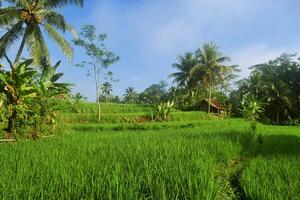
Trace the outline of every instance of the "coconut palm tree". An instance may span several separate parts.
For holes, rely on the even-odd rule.
[[[268,84],[269,88],[267,96],[266,94],[267,102],[269,103],[274,107],[272,108],[276,108],[276,123],[279,124],[280,120],[280,116],[286,116],[288,113],[288,108],[289,110],[292,106],[292,103],[290,99],[292,92],[288,84],[284,83],[284,82],[280,80],[275,83],[270,83]]]
[[[225,56],[220,52],[218,47],[215,43],[211,42],[205,44],[200,48],[196,51],[197,65],[196,64],[192,70],[192,74],[198,73],[202,76],[198,76],[203,84],[208,90],[209,95],[208,96],[209,102],[208,109],[208,113],[210,113],[211,108],[210,104],[212,96],[213,89],[215,88],[217,84],[222,84],[226,81],[226,77],[233,72],[236,67],[237,66],[227,66],[223,64],[231,60],[230,59],[229,57]]]
[[[125,89],[125,94],[123,96],[125,101],[132,103],[133,103],[137,96],[137,93],[133,87],[128,87],[130,88]]]
[[[106,99],[107,102],[108,100],[108,96],[111,94],[112,90],[112,84],[110,82],[107,82],[103,83],[101,88],[103,96],[104,95]]]
[[[178,72],[172,73],[169,77],[174,79],[173,83],[177,83],[177,87],[181,87],[186,88],[191,92],[191,91],[196,85],[197,81],[198,80],[193,77],[195,77],[191,72],[193,68],[197,65],[197,61],[193,53],[189,52],[188,52],[183,56],[178,56],[178,63],[174,63],[173,66],[175,68],[179,71]]]
[[[82,94],[78,92],[79,93],[77,93],[74,95],[72,95],[73,99],[75,102],[77,104],[82,101],[87,101],[88,98],[83,95]]]
[[[76,38],[76,32],[65,20],[64,16],[56,11],[58,9],[68,4],[74,4],[80,6],[83,4],[83,0],[4,0],[8,3],[7,7],[0,8],[0,26],[8,26],[9,28],[7,32],[0,38],[0,58],[5,57],[10,64],[11,68],[14,68],[19,61],[25,46],[27,46],[29,54],[33,58],[35,65],[40,65],[44,61],[50,61],[49,52],[44,37],[43,32],[47,33],[50,38],[55,41],[65,55],[71,60],[73,56],[73,50],[71,46],[59,32],[60,31],[64,33],[69,30]],[[21,43],[16,55],[14,62],[9,59],[6,54],[7,49],[15,43],[15,42],[21,39]]]

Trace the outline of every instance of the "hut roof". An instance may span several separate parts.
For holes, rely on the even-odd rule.
[[[216,99],[211,99],[211,101],[210,105],[220,110],[224,110],[225,109],[223,104]],[[209,103],[209,99],[205,99],[204,101],[208,104]]]

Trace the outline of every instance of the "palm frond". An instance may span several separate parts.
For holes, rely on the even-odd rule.
[[[22,8],[27,7],[27,9],[30,5],[30,2],[29,4],[28,0],[4,0],[7,2],[11,4],[14,4],[18,7],[24,7]]]
[[[78,40],[79,38],[78,34],[75,28],[69,24],[66,24],[66,28],[73,36],[75,40]]]
[[[218,58],[215,60],[219,63],[229,62],[232,60],[228,57],[226,56],[222,56]]]
[[[48,0],[50,1],[45,1],[44,5],[46,9],[47,8],[60,8],[66,5],[71,4],[72,4],[82,7],[83,5],[84,0]]]
[[[42,63],[46,62],[50,64],[50,58],[48,49],[46,45],[46,43],[43,37],[42,32],[39,26],[38,25],[34,25],[32,28],[32,32],[31,33],[28,37],[27,44],[28,44],[29,52],[33,59],[36,66],[38,66],[42,65]]]
[[[11,6],[4,8],[0,8],[0,26],[7,25],[8,25],[15,22],[18,18],[19,14],[18,16],[18,9],[17,11],[16,7]]]
[[[46,24],[49,24],[53,26],[57,29],[62,30],[60,31],[65,32],[67,28],[67,24],[63,15],[54,11],[50,10],[42,10],[38,12],[43,18]]]
[[[0,58],[3,57],[7,49],[8,48],[16,41],[20,38],[19,37],[23,34],[23,23],[24,22],[20,21],[18,23],[13,26],[12,27],[12,28],[7,31],[0,39]]]
[[[56,42],[63,52],[69,59],[71,61],[73,57],[73,50],[71,46],[50,24],[45,24],[45,30],[51,38],[52,39]]]

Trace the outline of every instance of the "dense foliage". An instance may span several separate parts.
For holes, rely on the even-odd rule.
[[[31,137],[37,137],[46,130],[43,130],[46,128],[53,128],[56,116],[52,108],[54,106],[51,100],[58,97],[63,94],[68,94],[70,91],[70,84],[64,83],[58,83],[58,80],[64,75],[61,73],[56,73],[56,70],[60,62],[59,62],[53,67],[46,63],[41,69],[31,68],[33,60],[26,60],[11,70],[7,71],[3,69],[0,70],[0,91],[2,95],[1,98],[1,121],[8,137],[12,137],[12,134],[16,139],[20,136]]]
[[[296,55],[288,54],[284,54],[277,59],[251,67],[253,70],[249,78],[246,78],[238,82],[238,89],[232,92],[231,95],[232,111],[239,116],[240,112],[242,99],[246,95],[256,100],[262,104],[265,110],[260,115],[263,121],[266,122],[280,124],[295,124],[299,123],[300,115],[300,62],[296,59]]]
[[[56,42],[64,54],[71,60],[73,56],[73,50],[71,46],[65,38],[59,33],[71,32],[77,39],[77,32],[65,20],[64,16],[57,11],[67,4],[83,5],[83,0],[66,0],[44,1],[22,0],[3,0],[5,6],[0,8],[0,28],[4,30],[4,34],[0,38],[0,59],[5,59],[9,67],[9,70],[0,65],[0,103],[1,111],[0,115],[1,133],[3,129],[7,137],[12,137],[17,139],[21,136],[29,138],[36,138],[41,134],[50,134],[55,125],[55,121],[56,115],[53,109],[54,106],[53,99],[70,92],[70,84],[62,83],[57,82],[64,74],[55,72],[60,62],[53,66],[50,63],[50,57],[46,42],[43,36],[45,32],[52,40]],[[13,61],[6,52],[10,47],[16,44],[21,39],[20,45]],[[29,59],[21,59],[25,47],[27,46]]]

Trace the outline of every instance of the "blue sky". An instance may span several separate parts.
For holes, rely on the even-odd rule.
[[[117,64],[113,65],[111,69],[120,81],[114,85],[114,93],[121,95],[126,87],[132,86],[141,91],[151,84],[163,80],[172,81],[167,78],[169,74],[173,72],[172,63],[176,62],[177,55],[198,48],[205,42],[214,41],[220,46],[222,51],[232,58],[232,64],[238,64],[243,71],[239,74],[243,77],[248,75],[248,69],[251,65],[267,61],[278,56],[284,52],[292,53],[300,51],[300,27],[299,23],[300,15],[299,9],[300,5],[300,0],[86,0],[83,9],[72,6],[63,9],[62,11],[69,23],[73,25],[78,29],[84,24],[93,24],[97,27],[99,32],[103,32],[108,34],[107,44],[121,59]],[[49,44],[53,61],[58,60],[63,60],[61,69],[65,74],[65,80],[76,84],[74,91],[79,92],[93,100],[95,96],[93,77],[86,77],[86,70],[77,68],[75,64],[85,59],[84,52],[79,49],[75,48],[75,57],[72,64],[67,61],[53,44]]]

